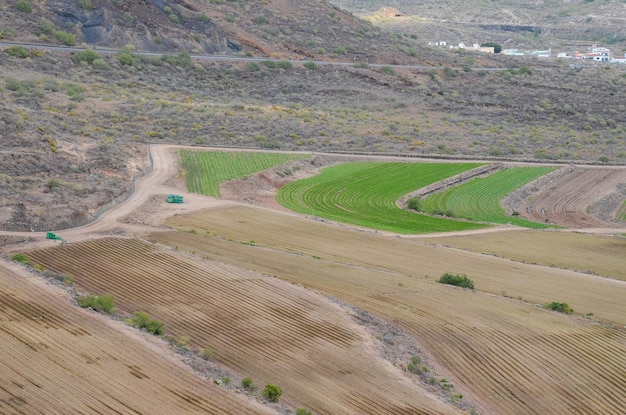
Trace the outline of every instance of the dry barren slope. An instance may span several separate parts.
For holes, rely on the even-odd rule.
[[[215,210],[185,218],[179,217],[169,223],[188,231],[195,228],[197,234],[182,232],[154,235],[154,239],[242,266],[274,274],[282,278],[320,290],[399,324],[409,331],[441,365],[439,373],[455,383],[457,390],[480,401],[481,413],[556,414],[581,412],[591,414],[622,414],[625,385],[623,374],[626,334],[620,329],[624,324],[626,287],[624,283],[576,273],[514,262],[395,238],[382,237],[369,232],[359,232],[255,209],[236,208]],[[618,323],[613,326],[551,312],[534,306],[548,301],[567,301],[578,311]],[[466,273],[475,281],[479,291],[474,293],[434,283],[433,279],[445,272]],[[241,244],[254,239],[255,246]],[[503,293],[516,298],[503,297]]]
[[[320,414],[370,414],[374,415],[445,414],[459,413],[454,407],[440,401],[399,369],[381,358],[372,338],[341,309],[319,295],[272,277],[229,265],[164,251],[148,243],[124,239],[104,239],[90,242],[65,245],[29,253],[33,260],[56,272],[70,274],[80,286],[94,293],[113,293],[119,307],[128,312],[142,308],[156,319],[165,322],[165,332],[177,338],[188,335],[194,348],[213,350],[217,359],[237,373],[237,378],[250,377],[261,386],[271,382],[284,388],[283,400],[295,406],[305,406]]]
[[[0,264],[0,410],[1,414],[74,414],[78,413],[103,414],[173,414],[177,413],[196,414],[269,414],[273,412],[256,403],[247,402],[198,377],[166,356],[159,346],[103,317],[72,306],[66,298],[43,286],[41,281],[19,275]]]

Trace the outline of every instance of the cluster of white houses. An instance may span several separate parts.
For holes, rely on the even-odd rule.
[[[613,57],[610,50],[604,47],[599,47],[595,46],[589,48],[587,52],[583,53],[576,51],[569,55],[566,53],[558,53],[556,57],[560,58],[578,60],[588,60],[602,62],[617,63],[626,64],[626,55],[623,57]],[[439,41],[435,42],[429,42],[429,46],[442,47],[448,47],[451,49],[464,49],[477,51],[487,53],[494,53],[494,47],[482,47],[478,44],[474,44],[470,47],[463,43],[448,46],[447,41]],[[517,49],[504,49],[500,52],[505,55],[520,56],[532,56],[540,58],[552,58],[552,50],[521,51]]]

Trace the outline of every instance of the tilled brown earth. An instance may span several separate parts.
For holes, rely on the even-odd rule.
[[[550,223],[571,228],[614,227],[619,226],[612,219],[613,213],[623,200],[618,193],[619,185],[626,183],[626,169],[621,168],[575,167],[564,170],[553,180],[548,183],[536,185],[540,187],[536,191],[518,202],[514,210],[518,211],[521,216],[533,221]]]

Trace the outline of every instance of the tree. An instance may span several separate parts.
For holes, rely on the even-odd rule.
[[[482,47],[493,47],[494,49],[494,53],[499,53],[502,51],[502,47],[500,44],[493,42],[489,42],[479,45]]]

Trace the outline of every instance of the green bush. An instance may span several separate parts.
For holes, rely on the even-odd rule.
[[[242,381],[242,387],[246,389],[248,389],[253,383],[251,379],[252,378],[244,378]]]
[[[250,72],[259,72],[261,68],[260,69],[260,65],[256,62],[250,62],[247,66],[247,70]]]
[[[23,254],[17,253],[18,254],[14,254],[11,258],[12,261],[23,263],[27,265],[31,265],[32,264],[32,260]]]
[[[282,60],[277,63],[277,66],[282,69],[288,70],[292,69],[292,64],[290,61],[284,60]]]
[[[268,22],[267,18],[263,15],[259,15],[253,19],[253,22],[257,24],[267,24]]]
[[[150,333],[157,335],[163,335],[163,323],[151,319],[147,313],[143,311],[135,311],[132,315],[128,321],[131,325],[135,327],[140,329],[144,329]]]
[[[417,198],[413,198],[409,199],[408,204],[407,203],[408,208],[419,212],[420,210],[421,212],[421,203],[420,199],[416,197]]]
[[[464,288],[474,289],[474,283],[465,275],[456,275],[445,273],[437,280],[437,282],[456,286]]]
[[[7,54],[14,57],[23,58],[27,58],[28,56],[28,51],[22,46],[11,46],[6,49]]]
[[[229,13],[225,18],[227,22],[232,23],[234,23],[236,18],[235,19],[235,15],[233,13]]]
[[[52,33],[52,34],[58,41],[64,45],[69,46],[75,46],[76,44],[76,40],[74,35],[70,33],[58,30]]]
[[[366,62],[358,62],[353,65],[356,68],[363,69],[367,69],[369,68],[369,64]]]
[[[180,23],[180,20],[178,16],[174,14],[170,14],[169,16],[169,20],[173,23],[177,24]]]
[[[32,12],[32,5],[26,0],[18,0],[15,4],[16,8],[20,11],[23,12],[28,13]]]
[[[282,390],[279,386],[272,384],[267,384],[264,389],[262,393],[262,396],[266,399],[271,402],[278,403],[281,395],[282,395]]]
[[[206,23],[210,22],[211,18],[207,15],[205,14],[203,14],[199,16],[199,20],[202,22]]]
[[[298,408],[295,413],[295,415],[312,415],[312,413],[311,411],[304,408]]]
[[[93,5],[91,0],[78,0],[78,5],[83,9],[87,10],[91,10],[93,9]]]
[[[132,54],[128,52],[120,52],[117,57],[120,64],[128,66],[134,66],[136,61]]]
[[[99,312],[103,312],[109,314],[115,311],[115,307],[113,297],[112,295],[106,295],[100,296],[92,295],[88,295],[77,298],[78,304],[83,308],[91,308]]]
[[[264,66],[268,67],[269,68],[275,68],[277,67],[277,63],[274,61],[270,60],[266,60],[262,62]]]
[[[304,67],[311,70],[316,70],[318,67],[316,63],[311,61],[309,61],[303,64]]]
[[[551,310],[556,311],[568,314],[571,314],[575,311],[566,303],[556,302],[552,302],[547,305],[547,307]]]
[[[101,59],[101,56],[96,52],[92,49],[86,49],[82,51],[75,52],[73,56],[74,60],[78,62],[86,62],[90,64],[92,64],[95,60],[100,59]]]

